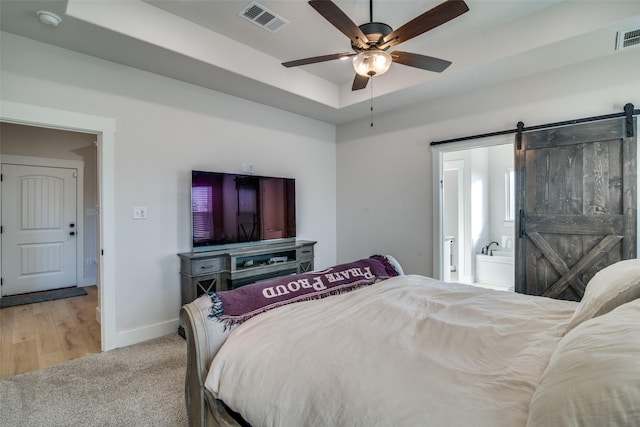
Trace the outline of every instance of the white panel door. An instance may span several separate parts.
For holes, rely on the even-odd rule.
[[[49,167],[3,164],[2,169],[2,273],[3,279],[2,296],[26,293],[73,286],[77,286],[76,267],[76,243],[78,231],[76,225],[76,179],[77,173],[75,169]]]

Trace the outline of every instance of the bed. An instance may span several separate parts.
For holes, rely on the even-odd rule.
[[[393,257],[374,258],[396,272],[377,274],[371,282],[362,284],[361,277],[350,277],[358,286],[349,286],[312,298],[284,298],[277,306],[250,310],[243,319],[232,313],[226,317],[214,315],[221,302],[207,294],[181,308],[181,320],[187,338],[188,352],[185,398],[191,426],[467,426],[486,427],[640,426],[640,260],[626,260],[607,267],[592,278],[580,303],[441,282],[424,276],[405,275]],[[338,277],[332,271],[340,271],[343,265],[312,274]],[[286,289],[260,284],[263,295]],[[289,276],[290,283],[297,283],[301,276]]]

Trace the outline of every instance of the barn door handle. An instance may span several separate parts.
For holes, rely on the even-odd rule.
[[[525,227],[524,223],[525,221],[525,217],[524,210],[521,209],[519,212],[519,238],[523,238],[525,235]]]

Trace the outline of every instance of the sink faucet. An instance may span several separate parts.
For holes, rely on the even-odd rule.
[[[494,243],[497,246],[499,246],[499,243],[495,241],[491,241],[486,247],[485,245],[485,253],[491,256],[493,256],[493,251],[491,248],[491,247]]]

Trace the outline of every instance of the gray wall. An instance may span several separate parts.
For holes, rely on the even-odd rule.
[[[296,178],[298,239],[318,240],[316,248],[316,266],[321,269],[336,263],[336,178],[335,126],[153,74],[2,32],[0,39],[0,82],[3,100],[115,119],[115,166],[115,255],[115,326],[119,342],[149,339],[177,325],[180,304],[179,265],[177,253],[191,250],[190,223],[190,173],[192,169],[241,172],[242,163],[254,163],[256,173]],[[147,220],[132,220],[132,210],[138,206],[147,206]]]
[[[434,219],[432,153],[430,142],[514,128],[520,119],[528,126],[618,112],[629,102],[640,106],[640,78],[638,72],[640,49],[629,49],[598,60],[586,62],[466,92],[454,97],[434,99],[408,109],[377,116],[373,128],[368,119],[337,126],[337,212],[338,260],[343,261],[364,256],[372,252],[386,252],[396,256],[408,273],[433,275]]]

